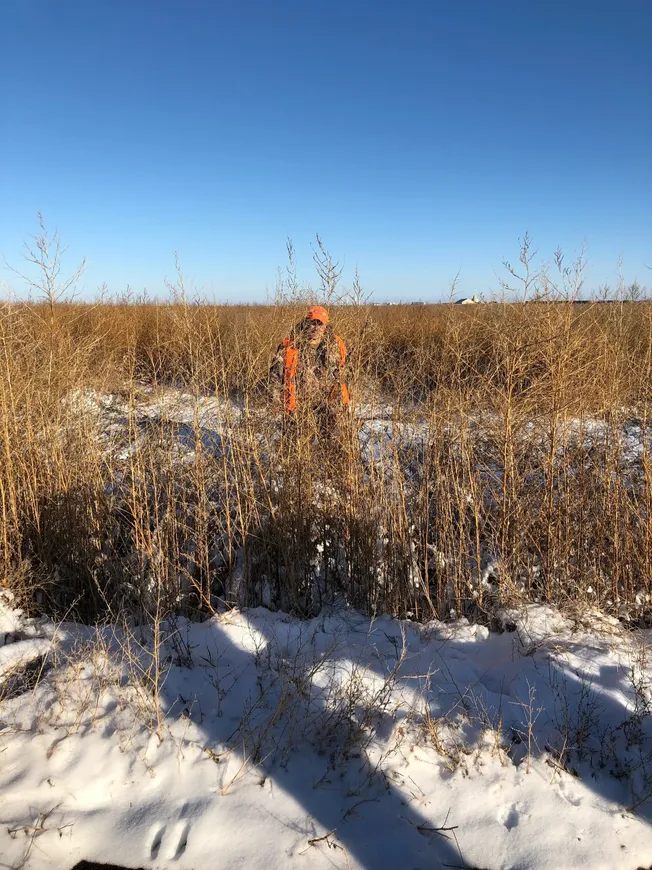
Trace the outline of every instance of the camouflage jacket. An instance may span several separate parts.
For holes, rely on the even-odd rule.
[[[327,326],[321,343],[316,347],[312,347],[293,331],[289,339],[290,345],[298,350],[295,384],[297,407],[317,409],[332,403],[334,398],[339,396],[335,387],[342,383],[343,373],[341,351],[332,328]],[[275,353],[269,373],[269,389],[272,402],[277,407],[284,408],[284,394],[286,359],[286,344],[282,342]]]

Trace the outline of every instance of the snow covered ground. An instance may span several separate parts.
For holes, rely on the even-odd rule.
[[[201,624],[179,620],[159,632],[29,620],[0,592],[0,867],[72,868],[81,858],[145,868],[346,868],[423,870],[440,867],[551,870],[648,867],[652,861],[652,745],[649,634],[624,630],[617,622],[593,615],[580,625],[541,605],[503,614],[502,633],[465,622],[419,624],[382,618],[371,620],[342,605],[306,622],[262,609],[225,612]]]
[[[133,406],[126,398],[110,393],[100,393],[92,389],[73,391],[64,403],[73,414],[84,415],[87,421],[94,421],[114,458],[125,459],[138,441],[144,439],[146,422],[174,424],[177,441],[187,460],[192,460],[196,435],[200,435],[204,449],[215,456],[225,448],[232,429],[247,417],[268,419],[266,408],[248,408],[246,413],[242,404],[215,396],[197,396],[179,389],[142,387]],[[640,419],[622,408],[622,422],[615,429],[601,417],[585,416],[580,419],[571,417],[560,423],[558,438],[560,451],[571,445],[582,445],[585,451],[609,445],[615,436],[624,467],[636,466],[643,454],[652,452],[652,434],[647,426],[644,433]],[[394,439],[404,445],[417,444],[428,438],[429,420],[417,407],[402,420],[396,420],[393,406],[386,402],[369,403],[359,402],[352,411],[360,423],[360,441],[364,449],[377,457],[388,440]],[[548,449],[545,439],[549,437],[548,420],[529,422],[523,434],[530,449]],[[472,427],[480,439],[490,428],[501,425],[487,412],[481,412],[472,422]],[[140,434],[128,433],[130,417],[140,425]]]
[[[652,861],[652,636],[594,613],[575,621],[538,604],[498,614],[496,633],[463,620],[429,624],[366,617],[342,604],[330,605],[308,622],[263,609],[225,611],[200,625],[180,618],[152,629],[122,623],[98,627],[27,619],[0,590],[0,868],[71,868],[82,859],[146,868],[348,868],[418,870],[445,867],[508,870],[651,867]],[[143,440],[161,430],[180,462],[192,462],[199,439],[209,455],[229,455],[230,436],[241,420],[242,409],[213,397],[197,398],[179,391],[144,392],[132,409],[124,398],[87,391],[69,396],[70,412],[92,422],[117,471]],[[359,408],[361,446],[368,461],[378,457],[391,439],[415,445],[427,432],[427,420],[396,424],[390,409]],[[633,417],[618,434],[624,470],[636,469],[644,450],[642,428]],[[569,421],[568,439],[600,446],[611,434],[603,420]]]

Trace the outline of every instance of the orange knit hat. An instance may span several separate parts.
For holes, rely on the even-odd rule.
[[[319,305],[311,307],[307,314],[307,319],[320,321],[323,324],[327,326],[329,319],[328,311],[323,307]]]

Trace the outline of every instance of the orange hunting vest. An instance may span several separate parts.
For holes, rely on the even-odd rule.
[[[284,360],[283,401],[285,411],[293,412],[296,410],[296,376],[299,359],[299,350],[290,338],[283,338]],[[337,393],[341,391],[341,400],[343,405],[350,405],[350,395],[346,383],[335,384],[330,400],[336,399]],[[346,358],[346,347],[340,336],[334,335],[340,351],[340,369],[344,366]]]

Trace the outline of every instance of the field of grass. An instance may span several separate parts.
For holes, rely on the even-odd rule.
[[[647,620],[652,582],[652,472],[649,423],[652,362],[652,304],[628,304],[342,305],[332,309],[332,322],[349,347],[347,374],[354,404],[337,437],[325,443],[311,419],[302,420],[297,437],[286,438],[264,391],[270,358],[279,341],[304,312],[304,305],[214,306],[188,303],[182,298],[171,304],[2,304],[0,318],[0,580],[30,612],[71,613],[89,621],[127,606],[130,612],[209,611],[218,602],[260,603],[310,615],[325,601],[340,597],[366,612],[426,618],[457,613],[490,623],[497,604],[528,600],[597,607],[629,620]]]
[[[223,308],[187,303],[182,296],[169,304],[0,304],[0,788],[5,797],[0,849],[10,867],[70,869],[80,857],[127,866],[209,866],[217,850],[228,867],[257,862],[284,867],[290,855],[307,853],[314,867],[440,866],[557,868],[561,841],[567,867],[645,865],[649,856],[652,795],[652,677],[648,637],[652,616],[651,305],[645,302],[408,306],[331,305],[332,323],[347,342],[351,410],[327,436],[308,412],[289,426],[270,400],[266,374],[278,342],[305,312],[306,303]]]

